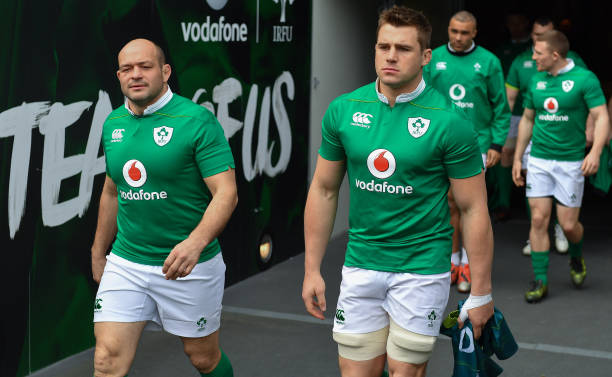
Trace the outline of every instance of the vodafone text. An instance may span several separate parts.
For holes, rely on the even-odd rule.
[[[355,180],[356,187],[362,190],[366,190],[372,192],[382,192],[392,194],[403,194],[408,195],[413,193],[413,187],[409,185],[408,186],[396,185],[389,185],[386,181],[382,183],[377,183],[373,180],[367,183],[358,179]]]
[[[127,191],[120,190],[120,195],[122,199],[131,200],[154,200],[167,199],[168,196],[166,191],[156,192],[145,192],[142,189],[138,191],[134,191],[130,190],[126,192]]]

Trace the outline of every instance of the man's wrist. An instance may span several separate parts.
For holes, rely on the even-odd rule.
[[[493,143],[491,143],[489,149],[492,150],[497,151],[495,152],[501,153],[503,146],[499,144]]]

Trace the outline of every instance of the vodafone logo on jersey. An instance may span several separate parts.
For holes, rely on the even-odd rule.
[[[569,116],[561,114],[556,114],[559,110],[559,105],[557,100],[553,97],[549,97],[544,100],[543,107],[547,113],[539,114],[538,117],[539,120],[545,122],[565,122],[569,121]]]
[[[139,161],[134,159],[126,162],[123,167],[123,176],[126,182],[132,187],[137,188],[143,186],[146,181],[147,177],[146,169],[143,164]]]
[[[559,109],[559,105],[557,100],[553,97],[550,97],[544,100],[544,108],[547,112],[552,114],[556,113]]]
[[[371,174],[378,179],[385,179],[391,177],[394,173],[396,169],[396,161],[394,155],[389,151],[385,149],[377,149],[370,153],[367,159],[367,166]],[[378,193],[382,193],[400,195],[411,195],[413,192],[413,187],[409,185],[389,183],[388,181],[378,182],[373,179],[367,181],[363,181],[356,177],[355,182],[355,187],[360,190]]]
[[[373,176],[380,179],[384,179],[390,177],[395,172],[396,166],[396,161],[394,155],[389,151],[385,149],[377,149],[370,153],[367,160],[367,166],[369,170]]]

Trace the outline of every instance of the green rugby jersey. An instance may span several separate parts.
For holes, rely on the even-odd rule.
[[[175,245],[186,239],[200,221],[212,197],[203,179],[234,167],[233,157],[222,128],[213,115],[206,109],[181,96],[171,93],[169,89],[165,96],[172,96],[166,104],[158,102],[161,107],[143,116],[132,116],[123,105],[110,114],[103,126],[103,145],[106,162],[106,172],[116,185],[118,192],[117,236],[112,248],[112,252],[133,262],[149,265],[161,265]],[[202,251],[199,262],[208,260],[221,251],[216,239]]]
[[[481,153],[486,153],[492,147],[500,151],[505,142],[510,124],[510,114],[505,93],[503,75],[499,59],[493,54],[479,45],[466,53],[457,53],[450,51],[446,44],[433,50],[431,62],[425,67],[424,73],[425,81],[430,84],[444,95],[448,96],[457,106],[463,109],[472,121],[477,134]]]
[[[538,158],[565,161],[578,161],[583,159],[586,145],[585,126],[587,117],[590,109],[597,106],[607,104],[598,79],[591,71],[575,65],[571,60],[568,65],[560,71],[557,76],[553,76],[547,72],[538,72],[533,75],[524,99],[524,108],[535,110],[535,117],[533,129],[531,155]]]
[[[523,104],[523,99],[531,78],[537,71],[537,67],[535,62],[532,58],[533,54],[533,48],[531,45],[529,48],[517,56],[512,63],[506,79],[506,86],[519,91],[512,113],[514,115],[522,115],[524,107]],[[584,68],[587,68],[584,62],[577,53],[569,50],[567,57],[573,60],[575,64]]]
[[[394,108],[390,107],[384,96],[376,92],[376,83],[372,83],[335,99],[329,106],[322,123],[322,141],[319,153],[323,159],[334,161],[346,160],[347,172],[350,187],[349,238],[344,265],[373,270],[427,274],[443,273],[450,270],[451,237],[452,232],[447,201],[449,178],[467,178],[480,173],[483,167],[474,132],[469,121],[465,117],[453,110],[452,103],[422,81],[416,92],[398,96]]]
[[[492,51],[499,59],[501,64],[504,76],[506,76],[515,57],[527,49],[531,46],[531,37],[527,37],[529,38],[523,40],[517,41],[508,41],[499,46]]]

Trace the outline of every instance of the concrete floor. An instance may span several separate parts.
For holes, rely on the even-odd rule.
[[[498,362],[504,369],[504,376],[591,376],[612,376],[612,293],[612,225],[600,215],[612,209],[611,200],[585,200],[582,218],[586,231],[584,250],[588,274],[585,286],[580,290],[573,289],[569,277],[568,257],[550,252],[549,297],[539,304],[527,304],[522,297],[532,275],[530,259],[522,256],[520,251],[527,237],[528,223],[519,209],[508,222],[495,224],[494,297],[496,305],[504,314],[519,346],[519,352],[508,360]],[[331,317],[336,304],[346,241],[345,235],[331,241],[324,263],[323,272],[327,287],[328,320],[320,321],[308,316],[301,301],[301,282],[303,275],[303,254],[226,289],[221,332],[221,346],[231,359],[236,376],[256,377],[261,376],[324,377],[339,376],[336,346],[331,337]],[[129,376],[199,376],[182,352],[180,340],[165,333],[145,332]],[[88,350],[33,374],[37,377],[61,377],[91,376],[93,352]],[[428,376],[450,376],[452,372],[452,351],[449,339],[441,335],[428,369]],[[452,289],[447,312],[454,309],[458,300],[466,297]]]

